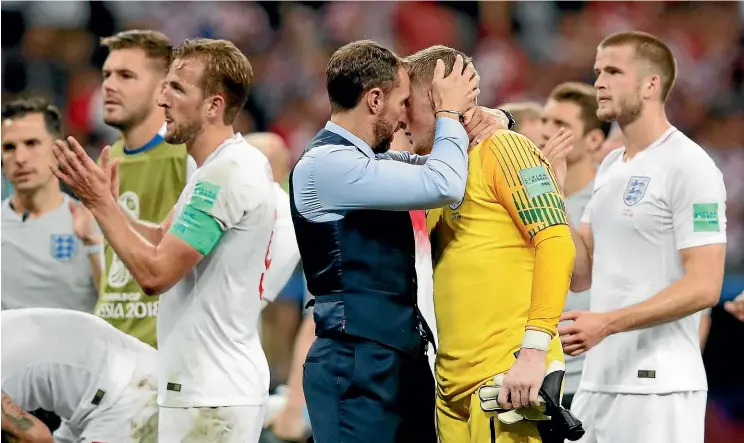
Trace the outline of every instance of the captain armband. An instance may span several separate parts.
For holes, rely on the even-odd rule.
[[[217,220],[210,215],[202,211],[195,208],[189,204],[185,204],[181,213],[173,223],[169,231],[177,237],[184,241],[205,256],[209,254],[220,239],[223,233],[223,230]]]

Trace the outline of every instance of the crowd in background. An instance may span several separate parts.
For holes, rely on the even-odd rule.
[[[190,2],[187,7],[171,2],[2,2],[2,101],[20,96],[45,95],[62,110],[66,133],[75,136],[93,154],[119,135],[102,121],[101,67],[106,54],[97,41],[122,29],[147,28],[161,31],[177,44],[194,35],[233,40],[249,57],[256,75],[252,96],[235,128],[244,133],[262,131],[280,135],[290,155],[281,158],[290,166],[330,115],[325,86],[325,68],[329,55],[343,43],[369,37],[405,55],[436,43],[456,47],[473,56],[482,81],[479,104],[493,107],[506,102],[529,100],[543,102],[553,86],[565,81],[593,82],[592,66],[598,41],[612,32],[635,29],[654,33],[673,47],[680,73],[666,109],[673,124],[709,151],[723,173],[727,191],[728,238],[727,265],[729,277],[744,273],[744,2],[454,2]],[[729,415],[744,420],[744,393],[727,388],[741,384],[726,358],[744,352],[741,345],[723,346],[724,342],[744,335],[744,326],[714,310],[714,326],[706,354],[711,391],[739,392],[721,400]],[[300,315],[273,319],[289,338],[275,346],[290,346]],[[277,368],[276,385],[283,380],[291,350],[272,352]],[[302,282],[295,278],[288,286],[287,292],[303,292]],[[7,197],[8,187],[3,181],[3,197]]]

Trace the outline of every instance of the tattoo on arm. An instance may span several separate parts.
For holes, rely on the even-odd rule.
[[[6,393],[2,392],[2,420],[4,423],[7,419],[11,423],[13,427],[24,431],[30,429],[34,424],[29,413],[20,408]],[[3,429],[7,428],[4,424]]]

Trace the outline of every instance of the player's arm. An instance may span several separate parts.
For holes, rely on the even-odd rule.
[[[169,229],[172,220],[173,210],[171,210],[162,223],[158,224],[134,218],[131,213],[120,207],[120,211],[125,215],[130,226],[141,236],[153,245],[157,246],[161,241]]]
[[[51,433],[47,427],[38,419],[23,409],[17,404],[4,392],[2,392],[2,413],[1,424],[2,432],[8,436],[7,440],[11,442],[26,443],[53,443],[53,438]]]
[[[158,224],[146,221],[136,219],[125,207],[118,208],[126,218],[131,227],[141,236],[154,245],[158,245],[170,225],[171,212],[162,223]],[[97,163],[101,166],[105,167],[110,164],[111,194],[118,203],[120,190],[119,167],[118,159],[111,159],[111,152],[108,146],[103,152]],[[189,155],[186,163],[187,177],[195,170],[195,164]]]
[[[489,179],[494,196],[508,212],[525,240],[534,246],[535,258],[528,316],[519,355],[504,379],[503,385],[498,394],[498,403],[507,408],[539,406],[538,394],[546,373],[546,355],[552,339],[557,333],[557,327],[567,294],[574,262],[575,251],[567,223],[563,201],[551,167],[534,144],[522,135],[507,131],[499,131],[484,143],[481,153],[485,176]]]
[[[279,185],[275,183],[274,190],[276,198],[276,218],[268,252],[265,258],[266,273],[263,288],[263,300],[273,301],[289,280],[297,267],[300,260],[300,256],[289,206],[289,198],[287,194]]]
[[[571,228],[571,234],[575,247],[576,255],[573,273],[571,280],[570,287],[571,291],[576,292],[580,292],[589,289],[591,284],[593,253],[593,236],[589,222],[588,213],[589,206],[588,205],[578,229]]]
[[[243,206],[236,202],[238,191],[235,184],[239,171],[224,172],[223,168],[215,168],[216,173],[203,175],[186,198],[185,203],[178,214],[174,213],[171,226],[159,244],[154,245],[138,234],[132,227],[126,217],[113,202],[93,209],[97,220],[113,249],[146,294],[151,295],[159,295],[166,291],[195,267],[216,245],[225,231],[235,225],[243,215]]]
[[[551,167],[534,144],[521,134],[505,131],[500,131],[489,139],[482,154],[487,176],[492,178],[492,188],[496,198],[505,207],[525,239],[535,247],[535,259],[530,308],[522,347],[547,351],[551,340],[557,333],[557,327],[565,302],[574,265],[575,249],[565,214],[564,203]]]
[[[702,351],[705,348],[709,334],[711,325],[711,309],[709,308],[702,312],[700,325],[699,330],[700,346]]]
[[[425,164],[415,165],[397,161],[371,160],[356,150],[346,149],[331,149],[316,159],[314,177],[315,185],[324,210],[378,209],[387,210],[405,210],[441,207],[458,201],[463,197],[467,175],[467,157],[468,137],[463,127],[457,120],[440,116],[436,121],[435,140],[433,150]]]
[[[173,212],[173,208],[171,210],[163,221],[159,224],[134,218],[127,210],[123,212],[129,216],[129,220],[135,230],[152,244],[157,246],[171,227]],[[198,169],[195,160],[190,155],[186,155],[186,183],[196,171]]]
[[[714,165],[689,162],[673,172],[667,190],[676,244],[684,271],[684,276],[644,302],[608,313],[608,329],[610,334],[648,327],[675,320],[716,305],[720,297],[723,282],[726,239],[726,193],[721,173]]]

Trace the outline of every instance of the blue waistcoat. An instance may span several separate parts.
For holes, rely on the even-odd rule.
[[[415,267],[415,242],[412,221],[408,211],[348,210],[342,219],[328,222],[311,222],[301,215],[296,206],[293,185],[293,170],[289,180],[291,213],[308,288],[315,297],[314,317],[317,337],[339,336],[344,334],[369,339],[415,355],[425,351],[424,331],[428,331],[416,304],[417,290],[417,277]],[[316,147],[328,145],[354,146],[352,142],[324,128],[312,140],[303,155]]]

